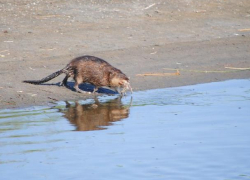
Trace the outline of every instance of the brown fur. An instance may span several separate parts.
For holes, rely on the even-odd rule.
[[[129,84],[129,78],[120,70],[114,67],[104,60],[93,56],[84,56],[73,59],[65,68],[52,74],[46,77],[41,80],[35,81],[25,81],[23,82],[34,84],[40,84],[44,82],[46,82],[58,76],[63,73],[67,74],[66,75],[66,76],[62,82],[61,85],[67,86],[67,81],[69,77],[72,77],[75,81],[75,83],[74,88],[75,88],[77,92],[85,92],[81,90],[77,87],[82,83],[89,83],[95,86],[95,88],[93,92],[97,91],[99,87],[108,87],[116,90],[121,94],[125,93],[124,89],[126,90],[130,88],[132,92],[132,90]],[[120,87],[123,88],[123,91],[120,91]]]

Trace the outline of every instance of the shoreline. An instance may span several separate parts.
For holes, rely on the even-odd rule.
[[[250,70],[238,71],[228,69],[224,67],[243,68],[250,68],[250,28],[249,14],[250,4],[245,0],[221,2],[214,0],[210,0],[206,3],[195,1],[185,2],[178,0],[170,0],[166,3],[161,0],[155,1],[155,6],[149,7],[149,2],[141,2],[133,0],[122,1],[118,3],[93,1],[89,2],[67,1],[44,1],[34,4],[32,0],[28,0],[24,2],[11,2],[4,0],[0,7],[2,14],[0,18],[1,25],[0,30],[0,109],[17,108],[38,105],[45,105],[56,100],[61,101],[66,100],[73,101],[93,96],[83,95],[62,87],[58,87],[57,83],[63,80],[63,76],[59,76],[43,85],[34,85],[22,83],[23,80],[39,80],[63,68],[73,58],[84,55],[91,55],[99,57],[105,60],[115,67],[122,70],[131,80],[131,85],[134,91],[183,86],[234,79],[243,79],[250,78]],[[153,76],[137,76],[141,74],[153,74],[157,74]],[[175,69],[179,69],[180,75],[175,75]],[[69,79],[71,85],[73,80]]]
[[[250,38],[233,38],[230,40],[227,39],[227,45],[223,46],[224,40],[205,42],[197,42],[193,44],[186,43],[178,45],[178,49],[172,48],[171,52],[165,52],[165,49],[171,49],[172,45],[161,46],[153,47],[157,54],[152,54],[152,47],[111,51],[107,52],[100,52],[94,55],[103,58],[120,69],[131,78],[131,84],[134,91],[141,91],[146,90],[172,87],[176,87],[234,79],[245,79],[250,78],[250,70],[232,70],[224,68],[227,66],[238,68],[245,68],[250,67],[250,54],[246,54],[241,52],[248,52],[248,48],[247,44],[250,44]],[[73,91],[64,87],[59,87],[57,84],[65,77],[60,76],[42,85],[35,85],[22,83],[22,80],[31,79],[30,76],[34,79],[40,79],[58,70],[66,65],[67,59],[61,64],[60,58],[52,62],[44,61],[31,61],[25,62],[26,66],[22,66],[22,63],[10,62],[3,64],[0,68],[2,78],[11,83],[4,84],[1,82],[1,97],[0,109],[27,107],[37,105],[46,105],[57,100],[60,101],[66,100],[73,101],[93,98],[93,95],[84,95]],[[139,76],[137,75],[145,73],[169,73],[169,76]],[[172,69],[179,69],[180,75],[173,75]],[[211,61],[211,56],[208,56],[208,51],[215,51],[212,57],[214,61]],[[12,74],[9,73],[3,69],[11,70],[7,67],[11,67]],[[69,82],[72,86],[72,81],[70,78]],[[223,49],[223,54],[220,54],[221,49]],[[195,54],[187,56],[191,52]],[[44,65],[48,62],[48,66],[44,67]],[[198,45],[201,49],[196,49]],[[142,58],[141,54],[146,54]],[[147,62],[140,66],[144,61]],[[237,62],[234,58],[238,58]],[[229,58],[225,55],[231,56]],[[171,68],[171,70],[164,69]],[[234,48],[236,46],[239,48]]]

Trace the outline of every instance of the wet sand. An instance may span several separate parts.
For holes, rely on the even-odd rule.
[[[162,0],[154,1],[113,1],[103,2],[95,1],[83,2],[75,0],[71,1],[26,1],[18,2],[5,0],[0,3],[1,16],[0,21],[0,75],[1,79],[0,86],[0,108],[12,108],[36,105],[46,105],[58,100],[78,100],[92,97],[92,95],[83,95],[57,85],[64,77],[60,76],[43,85],[37,85],[24,84],[21,80],[40,79],[62,68],[73,58],[82,55],[94,55],[104,59],[130,76],[132,86],[135,91],[160,88],[180,86],[231,79],[250,78],[250,70],[228,69],[224,67],[243,68],[250,68],[250,5],[248,0],[219,2],[214,0],[206,0],[206,2],[192,1],[178,1],[171,0],[166,2]],[[145,73],[171,73],[165,76],[136,76]],[[180,75],[174,75],[174,69],[179,69]]]

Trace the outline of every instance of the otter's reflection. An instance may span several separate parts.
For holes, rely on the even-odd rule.
[[[67,118],[70,122],[72,124],[76,126],[76,130],[78,131],[82,131],[99,130],[106,129],[106,128],[102,126],[107,126],[112,125],[112,122],[118,121],[128,117],[129,115],[129,107],[125,107],[122,103],[120,98],[116,98],[107,102],[101,103],[96,99],[95,98],[95,103],[91,104],[83,104],[83,105],[76,102],[74,106],[66,102],[66,106],[67,110],[63,111],[64,115],[63,116]]]

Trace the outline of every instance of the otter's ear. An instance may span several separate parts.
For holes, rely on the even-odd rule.
[[[109,77],[112,78],[116,76],[116,73],[114,72],[109,72]]]

